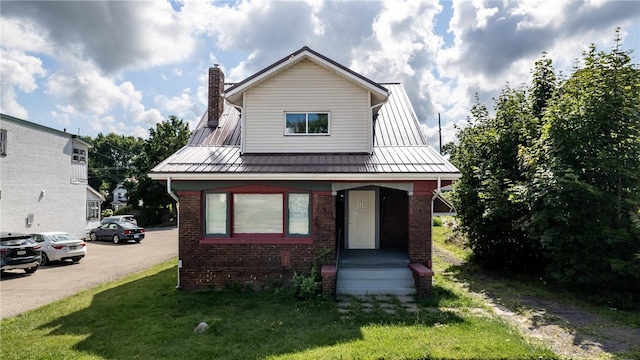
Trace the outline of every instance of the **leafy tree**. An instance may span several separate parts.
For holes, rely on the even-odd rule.
[[[549,263],[548,275],[559,283],[569,287],[591,286],[603,290],[613,290],[631,294],[640,292],[640,229],[634,225],[640,205],[640,70],[631,64],[629,54],[619,50],[619,40],[611,53],[597,52],[594,45],[584,54],[584,66],[578,69],[561,85],[558,95],[550,101],[544,116],[541,136],[528,156],[522,158],[528,173],[527,193],[533,210],[530,217],[529,232],[539,236]]]
[[[490,117],[488,111],[484,105],[477,103],[471,111],[474,118],[470,126],[458,132],[459,144],[447,147],[451,153],[451,160],[462,173],[462,179],[457,182],[454,194],[462,229],[467,233],[474,261],[490,268],[504,268],[524,270],[540,270],[539,261],[541,256],[539,243],[517,224],[527,213],[527,206],[522,202],[512,201],[515,186],[519,185],[525,181],[519,165],[518,152],[522,146],[527,146],[529,141],[528,125],[533,121],[525,91],[512,89],[507,87],[497,100],[495,117]]]
[[[100,133],[94,140],[87,136],[86,140],[93,143],[93,147],[89,150],[89,162],[88,166],[89,180],[89,185],[98,190],[107,194],[108,201],[111,202],[111,192],[117,185],[135,173],[134,164],[137,158],[141,153],[144,146],[144,140],[138,137],[118,135],[114,133],[106,135]]]
[[[535,63],[531,87],[521,90],[513,90],[507,86],[496,101],[495,116],[491,117],[483,105],[477,103],[472,110],[473,120],[470,126],[458,132],[459,143],[446,145],[452,161],[463,173],[455,188],[455,198],[462,229],[467,233],[474,261],[489,267],[503,266],[515,270],[538,268],[545,271],[546,277],[565,287],[604,294],[618,306],[627,306],[638,299],[640,291],[640,69],[631,63],[629,53],[621,51],[618,38],[611,53],[598,52],[593,45],[584,55],[584,65],[577,67],[567,79],[558,82],[554,74],[551,61],[544,55]]]
[[[158,182],[151,180],[147,175],[152,168],[187,144],[190,134],[189,125],[182,120],[172,115],[168,120],[158,123],[155,128],[149,128],[150,135],[144,145],[143,152],[135,159],[136,182],[124,185],[128,192],[129,202],[134,208],[141,207],[142,211],[141,222],[145,224],[156,224],[162,221],[163,211],[175,209],[175,202],[168,194],[165,187]]]

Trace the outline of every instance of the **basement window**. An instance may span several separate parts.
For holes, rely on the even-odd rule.
[[[327,112],[285,112],[285,135],[329,135],[329,126],[330,114]]]

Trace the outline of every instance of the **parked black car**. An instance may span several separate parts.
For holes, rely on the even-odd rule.
[[[127,241],[132,240],[138,243],[144,238],[145,234],[144,228],[138,226],[127,222],[113,222],[111,223],[105,223],[94,229],[90,232],[89,236],[91,241],[102,240],[109,240],[116,244],[120,243],[122,241]]]
[[[0,247],[1,261],[0,272],[4,272],[5,270],[22,269],[28,274],[33,273],[38,269],[41,258],[41,245],[32,240],[31,236],[27,234],[18,233],[0,232]]]

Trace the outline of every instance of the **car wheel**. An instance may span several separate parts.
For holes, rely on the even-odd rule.
[[[80,257],[77,257],[72,259],[73,263],[79,263],[81,259]]]
[[[114,234],[113,237],[113,242],[114,244],[118,244],[120,241],[119,235],[118,234]]]
[[[36,267],[33,267],[25,269],[25,273],[30,274],[34,273],[38,268],[38,266],[34,266]]]
[[[46,254],[47,253],[42,252],[41,255],[40,266],[44,266],[48,264],[50,262]]]
[[[136,239],[135,242],[136,243],[140,243],[141,240],[140,239]]]
[[[90,232],[90,240],[92,241],[96,241],[97,239],[96,233],[92,232],[91,234]]]

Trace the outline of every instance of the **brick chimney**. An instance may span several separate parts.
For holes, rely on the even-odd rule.
[[[224,109],[224,100],[223,95],[224,89],[224,74],[217,64],[214,64],[214,67],[209,69],[208,107],[208,120],[207,127],[216,128],[219,126],[219,121]]]

